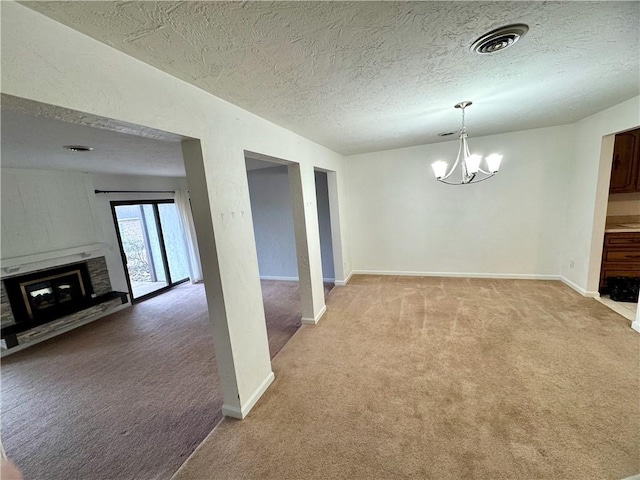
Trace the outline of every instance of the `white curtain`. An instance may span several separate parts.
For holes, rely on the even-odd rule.
[[[184,190],[179,190],[175,192],[175,203],[177,207],[184,234],[191,282],[194,283],[201,282],[203,279],[198,246],[197,241],[188,191]]]

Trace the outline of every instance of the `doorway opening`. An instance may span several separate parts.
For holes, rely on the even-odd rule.
[[[184,243],[184,238],[177,208],[173,200],[149,200],[147,201],[112,201],[111,205],[120,249],[132,302],[138,302],[166,291],[174,286],[189,280],[189,271],[187,255]]]
[[[273,358],[301,326],[301,300],[294,228],[294,217],[290,185],[290,178],[287,164],[270,161],[262,157],[258,159],[251,155],[245,153],[247,174],[258,263],[269,342],[270,353]]]
[[[610,170],[610,178],[605,195],[601,195],[607,203],[598,285],[599,301],[633,322],[636,317],[639,303],[638,292],[640,285],[640,128],[604,137],[601,161],[604,169]]]
[[[320,239],[323,279],[325,298],[335,285],[335,275],[331,220],[328,175],[326,171],[315,169],[316,203],[318,216],[319,234]]]

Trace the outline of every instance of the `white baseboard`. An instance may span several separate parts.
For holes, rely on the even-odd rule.
[[[306,317],[301,318],[301,323],[307,325],[316,325],[327,310],[326,305],[324,305],[320,311],[315,317],[316,318],[304,318]]]
[[[231,406],[224,404],[222,407],[222,411],[223,415],[243,420],[264,393],[274,380],[276,376],[271,371],[265,379],[244,404],[239,407]]]
[[[267,280],[288,281],[295,281],[295,282],[299,281],[299,277],[295,277],[273,276],[260,276],[261,281],[262,280]],[[332,283],[336,280],[332,278],[323,278],[323,282]]]
[[[640,333],[640,321],[636,320],[634,320],[631,325],[631,328],[639,333]]]
[[[296,282],[300,279],[297,277],[277,276],[262,276],[261,274],[260,279],[263,280],[268,280],[289,281],[296,281]]]
[[[354,270],[351,274],[372,275],[414,276],[423,277],[443,277],[466,278],[508,279],[543,280],[560,280],[560,276],[556,275],[532,274],[513,274],[491,273],[448,272],[426,272],[404,271],[389,271],[367,270]]]
[[[341,281],[337,280],[334,282],[336,286],[346,286],[353,275],[354,273],[353,271],[349,273],[345,279],[346,280]]]
[[[2,358],[52,338],[92,322],[131,306],[131,304],[128,300],[126,303],[104,312],[97,313],[97,314],[82,321],[62,329],[53,331],[37,339],[28,342],[24,344],[20,344],[12,348],[1,351],[0,356]]]
[[[599,292],[588,291],[579,286],[578,285],[562,276],[560,275],[559,280],[583,296],[591,298],[596,298],[600,297]]]

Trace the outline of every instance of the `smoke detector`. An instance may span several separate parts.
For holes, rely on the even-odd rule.
[[[470,49],[479,54],[490,54],[507,48],[514,44],[523,36],[528,32],[529,28],[526,24],[512,24],[490,31],[479,38],[471,45]]]

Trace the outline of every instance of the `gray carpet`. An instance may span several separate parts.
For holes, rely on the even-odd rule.
[[[2,361],[2,440],[8,454],[22,470],[26,480],[89,479],[168,479],[222,418],[220,411],[222,401],[203,286],[184,284],[164,294],[8,357]],[[263,282],[263,292],[270,348],[273,358],[300,326],[300,310],[297,282]]]

